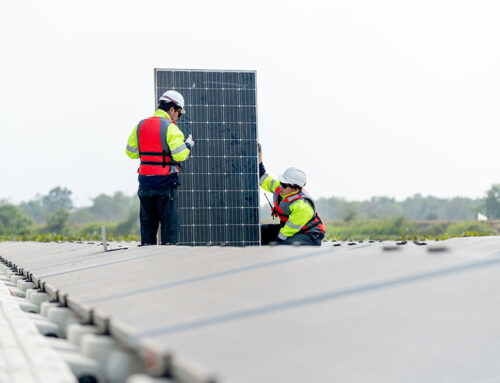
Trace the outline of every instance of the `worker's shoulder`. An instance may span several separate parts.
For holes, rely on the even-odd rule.
[[[314,204],[313,200],[307,196],[302,195],[298,194],[297,197],[293,198],[290,202],[290,206],[292,206],[292,205],[297,208],[305,208],[309,206],[312,207]]]
[[[168,125],[168,129],[167,134],[172,135],[183,135],[183,133],[180,129],[175,123],[172,123]]]
[[[173,126],[178,126],[168,117],[170,116],[161,115],[157,115],[156,113],[152,116],[151,116],[141,119],[138,124],[140,124],[145,122],[148,120],[154,121],[154,119],[158,119],[163,122],[168,124],[168,127]]]

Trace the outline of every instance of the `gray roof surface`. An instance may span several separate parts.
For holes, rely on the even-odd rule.
[[[420,247],[410,242],[399,246],[391,242],[359,243],[354,246],[325,244],[321,247],[254,247],[240,248],[218,247],[137,247],[104,253],[98,245],[71,243],[0,243],[0,255],[46,286],[46,290],[85,316],[92,312],[97,323],[107,324],[112,334],[131,347],[161,357],[172,354],[187,358],[228,382],[260,382],[403,381],[498,381],[500,375],[500,236],[453,239]],[[443,246],[447,251],[428,251]]]

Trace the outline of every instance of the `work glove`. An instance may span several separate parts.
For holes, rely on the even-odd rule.
[[[191,149],[194,145],[195,144],[193,139],[192,136],[193,135],[189,135],[185,141],[185,144],[189,145],[189,146]]]

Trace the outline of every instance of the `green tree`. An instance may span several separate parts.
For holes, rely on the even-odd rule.
[[[59,234],[63,233],[65,226],[69,216],[69,212],[64,209],[58,209],[51,215],[50,215],[46,225],[43,231],[47,233],[59,233]]]
[[[357,211],[361,213],[365,218],[374,219],[397,217],[405,214],[400,205],[396,202],[394,198],[383,196],[378,197],[373,197],[368,201],[360,202]]]
[[[28,233],[33,222],[26,216],[22,210],[15,206],[4,202],[0,203],[0,234],[15,234],[20,235]]]
[[[439,219],[438,218],[438,214],[435,212],[430,212],[425,216],[425,220],[430,221]]]
[[[346,201],[345,199],[334,197],[328,198],[319,198],[317,202],[317,207],[320,214],[323,219],[342,219],[344,214]]]
[[[130,206],[130,198],[126,196],[121,192],[116,192],[113,196],[109,196],[104,194],[99,195],[93,199],[93,204],[88,210],[94,215],[99,215],[101,219],[106,220],[121,220],[127,218]]]
[[[344,208],[342,219],[345,222],[352,222],[357,219],[358,213],[356,210],[352,205],[353,204],[345,203]]]
[[[116,227],[114,233],[116,235],[121,236],[133,234],[139,234],[139,208],[131,208],[128,217],[125,221],[120,222]]]
[[[485,202],[485,208],[486,216],[491,219],[500,219],[500,184],[496,184],[491,187],[487,192]]]
[[[46,214],[50,214],[56,211],[61,209],[69,211],[73,208],[73,203],[71,197],[72,191],[66,188],[62,188],[58,186],[50,190],[48,194],[42,197],[41,200],[44,210]]]
[[[33,219],[37,223],[41,223],[46,221],[46,214],[39,195],[37,195],[34,199],[27,202],[23,202],[19,204],[19,208],[28,216]]]
[[[72,193],[68,188],[56,187],[51,189],[48,194],[42,196],[38,194],[31,200],[27,202],[22,202],[19,206],[20,209],[37,223],[47,222],[49,216],[59,209],[62,209],[70,211],[73,207],[73,203],[71,197]]]
[[[128,215],[131,208],[137,208],[139,205],[137,196],[126,196],[121,192],[117,192],[111,196],[105,194],[101,194],[94,198],[92,206],[78,209],[71,214],[70,221],[72,223],[87,223],[95,221],[103,222],[116,221],[123,221],[128,219]]]

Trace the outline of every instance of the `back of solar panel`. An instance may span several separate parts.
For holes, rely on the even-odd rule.
[[[180,223],[180,244],[196,246],[224,245],[231,246],[256,246],[260,244],[259,189],[258,183],[256,77],[255,71],[218,71],[163,69],[155,69],[155,102],[166,90],[173,89],[178,91],[184,96],[186,113],[177,123],[186,137],[191,133],[195,141],[190,158],[182,164],[181,185],[178,190]]]

